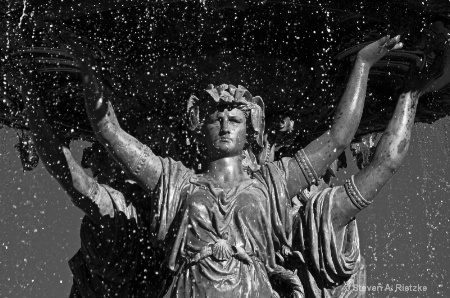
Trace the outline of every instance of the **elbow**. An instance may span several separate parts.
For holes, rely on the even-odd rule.
[[[383,167],[387,170],[386,171],[392,174],[396,173],[399,169],[401,165],[401,160],[399,159],[394,159],[383,163]]]
[[[352,137],[342,134],[341,134],[337,133],[339,134],[334,134],[332,138],[333,139],[334,147],[339,151],[343,151],[350,145],[352,138]]]
[[[396,145],[391,147],[386,150],[382,150],[381,154],[377,154],[374,158],[375,163],[380,165],[390,172],[393,173],[397,172],[401,165],[405,156],[406,156],[409,146],[409,141],[405,138]]]
[[[357,130],[359,122],[355,121],[351,116],[350,119],[336,119],[331,127],[329,132],[330,136],[333,141],[339,148],[344,149],[348,147],[353,139]]]
[[[353,138],[356,131],[356,129],[353,131],[348,129],[344,126],[340,124],[337,128],[335,124],[333,126],[329,132],[330,136],[333,141],[335,147],[339,150],[345,150],[350,144]]]

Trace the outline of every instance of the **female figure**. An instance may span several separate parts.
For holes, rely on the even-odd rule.
[[[328,167],[350,143],[357,129],[362,114],[369,68],[390,50],[401,48],[398,36],[392,39],[385,37],[367,46],[359,52],[346,89],[340,102],[331,129],[290,158],[264,165],[250,177],[242,166],[248,147],[262,145],[264,111],[261,98],[252,96],[245,88],[230,85],[210,86],[206,90],[212,98],[203,102],[191,97],[190,110],[191,127],[206,144],[208,163],[206,171],[200,175],[169,158],[163,159],[153,154],[150,149],[121,129],[108,98],[112,93],[99,82],[99,72],[94,61],[83,47],[75,43],[70,44],[81,67],[87,111],[93,128],[98,139],[132,179],[152,194],[151,225],[153,241],[168,252],[162,265],[165,283],[160,292],[161,297],[278,297],[268,279],[287,273],[276,264],[276,252],[289,257],[294,249],[305,265],[300,277],[306,293],[314,297],[329,295],[329,289],[343,284],[359,269],[360,263],[358,236],[354,216],[360,208],[368,204],[395,169],[406,151],[414,113],[411,96],[402,99],[386,140],[382,143],[380,157],[374,167],[357,175],[345,188],[339,187],[322,191],[296,214],[294,232],[305,234],[301,243],[293,243],[293,216],[292,199],[303,189],[315,183]],[[304,296],[302,285],[294,281],[296,297]],[[398,142],[399,150],[392,149]]]

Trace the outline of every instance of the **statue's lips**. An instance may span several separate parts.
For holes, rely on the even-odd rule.
[[[232,139],[228,137],[222,137],[218,140],[221,142],[232,142]]]

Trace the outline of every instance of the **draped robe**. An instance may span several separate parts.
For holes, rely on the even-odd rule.
[[[295,209],[287,189],[293,175],[305,179],[294,158],[287,158],[265,165],[249,179],[228,190],[221,189],[203,175],[195,173],[174,160],[161,158],[162,171],[159,183],[152,197],[152,205],[150,209],[150,241],[154,247],[165,252],[158,265],[149,269],[161,272],[161,284],[149,297],[158,292],[160,297],[279,297],[270,284],[269,278],[279,267],[275,255],[285,247],[295,252],[298,257],[297,269],[307,297],[360,297],[351,285],[363,282],[360,272],[363,267],[360,256],[358,234],[355,220],[347,225],[342,245],[337,245],[330,214],[335,188],[329,188],[316,194],[310,201],[301,203],[300,209]],[[131,239],[117,238],[118,246],[124,247],[130,244],[135,236],[131,233],[126,235]],[[111,258],[107,261],[115,263],[115,268],[125,268],[122,263],[127,263],[127,258]],[[105,265],[103,270],[109,271],[109,277],[122,273],[113,271]],[[89,260],[92,253],[89,249],[83,249],[83,255]],[[83,240],[84,246],[95,245],[92,240]],[[123,231],[124,223],[118,221],[116,229]],[[118,297],[127,297],[128,293]],[[133,270],[131,265],[128,272]]]

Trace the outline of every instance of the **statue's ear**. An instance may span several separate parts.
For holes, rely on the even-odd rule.
[[[201,125],[200,121],[199,108],[199,99],[195,96],[192,95],[189,99],[188,101],[187,108],[187,119],[189,127],[189,129],[193,131],[197,130],[200,125]]]
[[[257,96],[252,98],[252,102],[258,106],[256,107],[251,109],[251,117],[252,125],[254,129],[257,134],[256,139],[257,144],[261,147],[264,147],[264,142],[263,142],[265,126],[265,108],[264,103],[261,97]]]

